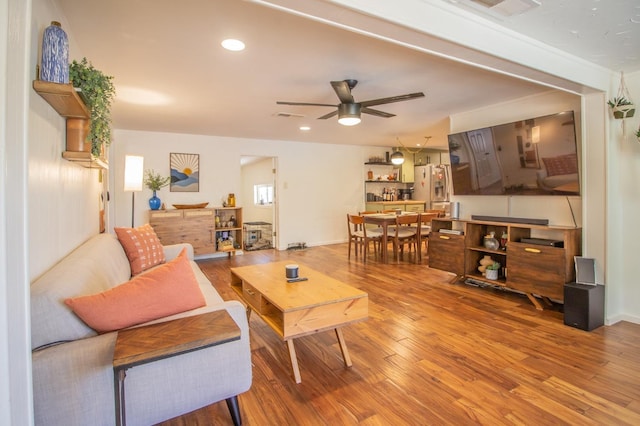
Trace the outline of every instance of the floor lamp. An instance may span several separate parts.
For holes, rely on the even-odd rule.
[[[135,196],[135,192],[142,190],[143,180],[143,163],[144,159],[142,156],[126,155],[125,158],[124,187],[124,192],[131,191],[132,193],[132,208],[131,227],[134,228]]]

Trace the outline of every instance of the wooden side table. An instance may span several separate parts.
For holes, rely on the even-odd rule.
[[[240,329],[225,309],[179,319],[118,331],[113,360],[116,414],[116,425],[126,425],[125,398],[124,382],[126,375],[126,370],[135,366],[144,364],[240,339]]]

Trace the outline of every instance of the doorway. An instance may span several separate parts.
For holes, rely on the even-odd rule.
[[[246,155],[240,158],[241,176],[241,190],[240,198],[243,209],[244,239],[245,250],[278,249],[278,224],[277,219],[278,215],[277,172],[277,157]]]

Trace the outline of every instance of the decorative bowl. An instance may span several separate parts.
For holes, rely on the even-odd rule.
[[[172,204],[174,208],[179,209],[195,209],[204,208],[210,203],[206,202],[205,203],[193,204]]]

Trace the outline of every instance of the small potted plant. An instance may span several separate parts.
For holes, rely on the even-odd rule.
[[[102,72],[94,68],[92,64],[84,57],[80,62],[73,60],[69,67],[69,79],[73,86],[78,89],[81,96],[90,112],[90,120],[88,134],[85,139],[90,143],[91,153],[96,156],[100,156],[103,146],[108,146],[111,142],[111,104],[115,95],[115,89],[112,76],[107,76]]]
[[[497,280],[498,278],[498,273],[501,266],[502,265],[498,262],[494,262],[493,264],[487,266],[486,268],[485,275],[486,273],[486,278],[492,280]]]
[[[635,134],[639,142],[640,142],[640,127],[639,127]]]
[[[629,118],[634,116],[635,110],[635,105],[630,100],[623,96],[615,97],[607,102],[613,112],[614,118],[619,119]]]
[[[157,173],[152,169],[145,171],[144,182],[145,186],[149,189],[153,191],[153,196],[149,200],[149,205],[151,210],[158,210],[161,205],[161,200],[157,196],[155,192],[168,185],[170,181],[170,177],[164,177]]]

